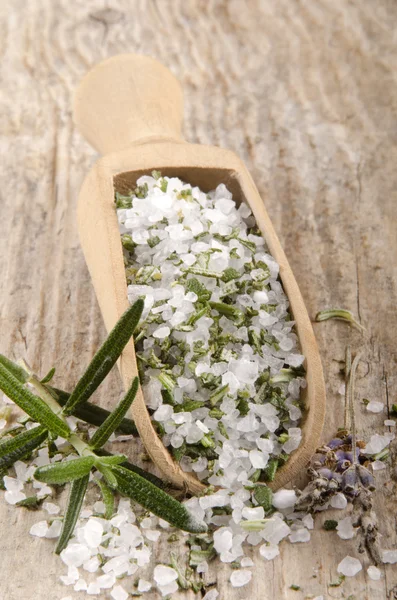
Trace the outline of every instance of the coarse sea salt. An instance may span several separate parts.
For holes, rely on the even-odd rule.
[[[382,574],[380,570],[376,566],[372,565],[368,567],[367,572],[368,575],[370,579],[375,581],[380,580]]]
[[[252,576],[252,572],[247,570],[238,569],[233,571],[230,577],[230,581],[232,586],[235,587],[242,587],[248,584],[251,580]]]
[[[340,573],[345,576],[351,577],[355,575],[362,570],[362,566],[361,562],[357,559],[348,555],[339,563],[337,569],[338,573]]]

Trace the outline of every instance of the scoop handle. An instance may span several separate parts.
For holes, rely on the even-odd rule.
[[[81,133],[92,146],[103,155],[125,149],[138,141],[142,141],[146,138],[165,138],[182,139],[181,132],[183,113],[183,93],[179,82],[169,70],[156,60],[146,56],[131,54],[125,54],[112,57],[96,65],[81,81],[75,93],[73,114],[75,123]]]

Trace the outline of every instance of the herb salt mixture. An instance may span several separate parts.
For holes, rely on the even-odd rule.
[[[145,298],[143,317],[135,343],[144,396],[159,435],[185,471],[194,471],[201,480],[221,488],[222,504],[228,504],[228,495],[232,490],[245,500],[235,508],[233,520],[239,522],[244,502],[251,497],[247,489],[257,483],[274,479],[277,469],[286,462],[301,440],[299,424],[301,417],[300,389],[305,386],[303,362],[285,294],[280,283],[278,265],[269,253],[248,206],[243,202],[238,209],[231,194],[222,183],[208,195],[177,178],[162,177],[157,171],[151,176],[141,177],[132,196],[115,196],[125,258],[129,301]]]

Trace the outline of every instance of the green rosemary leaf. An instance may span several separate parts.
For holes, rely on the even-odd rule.
[[[53,367],[46,375],[46,376],[39,381],[43,384],[45,384],[51,381],[56,371],[55,367]]]
[[[324,321],[329,319],[333,319],[340,320],[346,322],[360,330],[362,333],[366,329],[358,322],[356,320],[352,313],[349,310],[336,308],[334,309],[329,309],[318,312],[315,317],[315,321],[318,322]]]
[[[97,463],[97,469],[102,473],[106,481],[106,482],[112,490],[117,490],[117,480],[115,476],[110,468],[101,463]]]
[[[20,383],[26,383],[29,378],[29,374],[21,367],[0,353],[0,364],[4,366]]]
[[[131,463],[126,460],[122,465],[125,469],[129,470],[137,474],[151,482],[154,485],[160,488],[160,489],[164,489],[167,485],[163,480],[152,474]],[[96,454],[100,456],[114,456],[110,453],[105,450],[101,449],[96,451]]]
[[[279,464],[279,460],[274,458],[275,459],[270,459],[267,466],[266,467],[263,471],[265,480],[270,482],[274,481]]]
[[[88,484],[89,480],[89,474],[87,474],[79,479],[74,480],[70,488],[66,512],[65,513],[61,532],[55,552],[59,555],[67,545],[73,533],[82,505]]]
[[[111,435],[118,427],[127,412],[131,406],[136,396],[139,385],[139,381],[138,377],[135,377],[129,390],[127,393],[118,405],[110,414],[101,426],[97,430],[90,441],[90,445],[93,449],[100,448],[107,442]]]
[[[256,484],[255,486],[253,494],[259,506],[263,507],[266,513],[272,509],[272,498],[273,494],[271,489],[265,485]]]
[[[154,514],[170,523],[170,524],[183,530],[195,533],[205,532],[207,528],[204,522],[200,521],[187,510],[185,506],[149,482],[138,475],[120,466],[112,467],[112,472],[116,479],[118,491],[134,500]]]
[[[67,439],[70,435],[70,430],[66,422],[54,413],[41,398],[35,395],[27,388],[2,364],[0,364],[0,389],[5,393],[7,397],[14,401],[21,409],[35,421],[45,426],[52,433]]]
[[[18,460],[29,454],[43,443],[49,433],[44,426],[39,426],[24,432],[10,439],[3,440],[0,444],[0,470],[10,467]]]
[[[103,480],[97,479],[95,481],[99,487],[101,491],[103,501],[105,505],[105,510],[104,519],[111,519],[115,511],[115,497],[113,491]]]
[[[73,412],[72,415],[80,419],[81,420],[98,427],[106,420],[111,413],[105,409],[89,402],[86,402],[77,406]],[[121,433],[128,435],[137,435],[138,433],[134,421],[128,418],[123,418],[117,429]],[[70,393],[64,391],[47,385],[47,388],[61,406],[65,406],[70,396]]]
[[[81,478],[89,474],[95,463],[95,456],[84,456],[68,461],[49,464],[37,468],[34,474],[34,478],[39,481],[51,484],[61,484]]]
[[[64,408],[64,414],[71,415],[77,406],[87,401],[108,374],[118,359],[131,337],[140,319],[143,310],[144,302],[142,299],[138,299],[121,317],[107,338],[102,346],[96,354],[85,372],[77,384]]]
[[[110,455],[112,456],[107,456],[99,457],[97,458],[95,466],[97,467],[101,466],[110,467],[115,465],[119,465],[123,463],[128,459],[125,455]]]
[[[41,507],[40,506],[44,500],[44,497],[39,499],[35,494],[34,496],[30,496],[16,503],[16,506],[21,507],[27,508],[29,510],[37,510]]]

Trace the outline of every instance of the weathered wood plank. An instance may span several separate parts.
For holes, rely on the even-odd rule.
[[[3,0],[0,10],[1,91],[0,95],[1,201],[0,240],[0,351],[25,358],[43,373],[55,362],[61,383],[73,384],[105,334],[78,241],[75,218],[78,189],[95,155],[75,131],[71,122],[71,100],[74,86],[88,68],[105,57],[125,51],[143,52],[162,60],[180,79],[186,92],[185,135],[191,141],[216,144],[233,149],[247,162],[282,240],[312,316],[321,308],[341,305],[358,314],[368,330],[364,339],[341,324],[327,323],[316,325],[328,388],[327,437],[342,423],[339,368],[347,342],[364,352],[357,385],[360,396],[395,403],[396,389],[396,211],[396,53],[394,27],[397,15],[397,5],[389,0],[353,2],[320,0],[264,2],[179,0],[136,1],[111,0],[105,5],[97,0],[28,0]],[[231,571],[224,565],[212,567],[208,582],[217,580],[222,599],[255,598],[297,599],[324,594],[324,598],[389,599],[396,595],[397,575],[392,566],[383,569],[381,582],[369,582],[365,571],[339,588],[327,588],[336,578],[336,564],[347,554],[356,555],[357,540],[341,541],[334,533],[321,531],[322,515],[318,516],[311,544],[282,545],[282,557],[270,564],[257,557],[253,583],[239,591],[225,585]],[[6,600],[48,598],[59,599],[71,593],[57,580],[64,567],[52,553],[53,542],[34,539],[27,532],[39,516],[1,504],[0,598]],[[395,467],[377,475],[380,490],[376,503],[385,545],[396,547]],[[360,403],[358,410],[358,428],[364,437],[381,430],[385,415],[368,415]],[[98,401],[111,404],[121,391],[117,375],[102,388]],[[49,574],[41,580],[35,572],[45,563]],[[158,548],[157,557],[167,558],[168,548]],[[303,592],[290,591],[291,583],[301,585]]]

